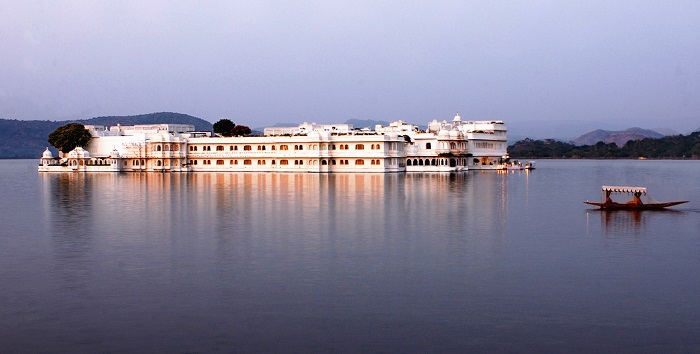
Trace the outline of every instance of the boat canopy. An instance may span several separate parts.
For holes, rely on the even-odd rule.
[[[602,191],[608,192],[623,193],[640,193],[645,194],[647,193],[647,189],[643,187],[618,186],[602,186]]]

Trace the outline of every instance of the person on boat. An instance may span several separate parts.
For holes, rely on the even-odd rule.
[[[633,198],[632,200],[627,202],[627,204],[632,205],[641,205],[645,204],[640,200],[641,192],[636,192],[633,194]]]

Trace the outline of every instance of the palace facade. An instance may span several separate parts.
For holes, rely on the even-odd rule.
[[[195,132],[193,125],[161,124],[126,126],[86,126],[92,136],[88,144],[56,157],[48,149],[43,153],[38,171],[44,172],[82,171],[87,172],[191,172],[202,171],[311,172],[323,173],[334,172],[451,172],[472,169],[501,169],[507,158],[507,130],[502,121],[462,121],[458,114],[452,121],[430,121],[426,130],[421,130],[418,126],[398,121],[385,126],[378,125],[373,129],[356,129],[350,124],[326,124],[304,123],[296,127],[279,127],[265,128],[263,136],[235,137],[220,137],[207,132]]]

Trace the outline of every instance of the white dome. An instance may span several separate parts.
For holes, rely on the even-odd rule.
[[[459,133],[457,130],[451,130],[449,133],[450,138],[453,139],[458,139],[460,134]]]
[[[438,138],[449,138],[450,136],[450,135],[449,131],[445,130],[440,130],[438,133]]]
[[[76,148],[69,152],[68,157],[71,158],[83,159],[90,158],[89,152],[85,150],[81,147],[76,147]]]
[[[53,159],[53,156],[51,152],[48,147],[47,147],[45,151],[43,152],[42,157],[42,158],[47,159]]]
[[[117,149],[115,147],[110,153],[110,158],[119,158],[120,156],[120,155]]]
[[[458,113],[457,113],[453,120],[455,122],[461,122],[461,118]]]

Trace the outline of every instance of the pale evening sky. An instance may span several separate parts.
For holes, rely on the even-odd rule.
[[[700,127],[700,1],[206,1],[28,1],[0,0],[0,118],[60,120],[169,111],[189,114],[213,122],[224,117],[255,128],[280,122],[343,122],[348,119],[405,120],[419,125],[433,119],[450,119],[458,110],[464,120],[497,119],[513,124],[544,121],[571,122],[613,122],[621,126],[666,127],[685,133]]]

